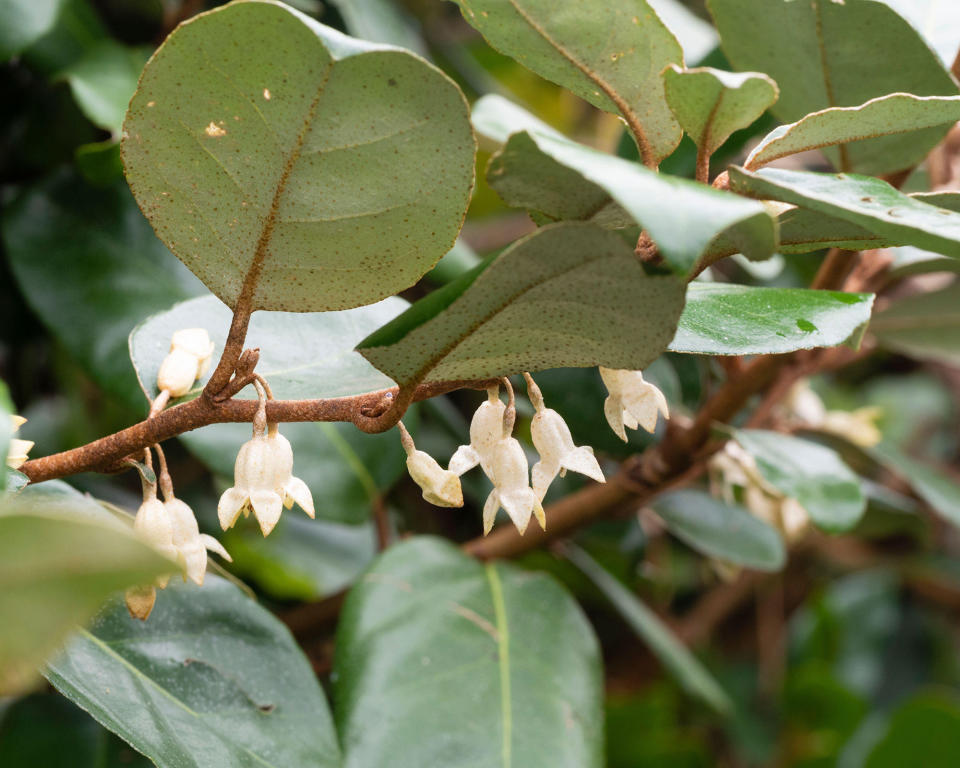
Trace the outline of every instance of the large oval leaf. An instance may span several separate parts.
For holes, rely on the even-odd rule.
[[[423,768],[427,766],[550,766],[554,768],[598,768],[603,764],[601,668],[597,640],[576,603],[554,581],[500,564],[480,564],[444,541],[420,536],[391,548],[349,594],[338,630],[335,669],[336,717],[347,768]]]
[[[567,88],[597,107],[621,115],[637,136],[645,164],[655,164],[672,152],[682,138],[682,133],[666,102],[661,71],[670,64],[682,64],[683,53],[675,37],[644,0],[612,0],[592,4],[567,0],[457,0],[466,20],[480,31],[493,47],[511,56],[536,73]]]
[[[341,309],[371,303],[411,285],[449,250],[457,236],[472,186],[475,148],[464,99],[456,85],[432,65],[408,52],[353,40],[279,3],[243,1],[197,16],[177,29],[147,64],[124,124],[123,156],[133,193],[163,241],[229,306],[234,306],[246,280],[253,308],[298,311]]]
[[[60,656],[51,662],[46,676],[57,689],[156,763],[159,768],[199,768],[203,766],[235,766],[239,768],[340,767],[340,754],[327,702],[308,662],[283,624],[228,581],[209,575],[202,588],[175,582],[158,594],[156,606],[147,623],[132,619],[119,599],[101,615],[91,629],[81,631]]]
[[[557,367],[609,366],[614,368],[641,369],[658,357],[672,338],[683,303],[684,281],[672,276],[648,276],[630,248],[617,234],[590,224],[569,222],[545,226],[454,282],[433,293],[362,342],[358,349],[368,360],[399,383],[487,378]]]
[[[366,336],[404,311],[410,305],[403,299],[392,297],[372,305],[338,312],[293,314],[281,312],[258,312],[251,317],[245,346],[261,349],[257,371],[268,380],[276,396],[283,399],[329,398],[354,395],[391,387],[393,383],[352,349]],[[141,386],[150,399],[157,397],[157,373],[169,349],[172,334],[179,329],[200,327],[207,330],[215,345],[215,357],[222,350],[232,317],[231,311],[215,297],[209,296],[184,302],[149,318],[134,329],[129,338],[130,355]],[[207,377],[196,383],[186,398],[192,398],[201,392]],[[240,395],[256,398],[251,387]]]
[[[877,314],[871,326],[871,330],[883,346],[922,360],[931,360],[956,366],[960,364],[960,282],[955,282],[943,290],[909,296],[894,303],[882,312]]]

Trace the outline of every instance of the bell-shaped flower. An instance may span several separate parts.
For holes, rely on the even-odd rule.
[[[171,397],[182,397],[188,393],[197,379],[205,375],[210,366],[214,345],[205,329],[195,328],[176,331],[172,337],[170,351],[161,364],[158,374],[157,384],[160,391],[168,391]]]
[[[538,498],[542,501],[551,483],[558,474],[563,477],[568,469],[583,474],[598,482],[605,482],[604,476],[591,447],[587,446],[579,447],[575,446],[570,430],[563,418],[556,410],[546,408],[541,391],[529,373],[524,374],[530,399],[536,411],[531,424],[531,434],[534,445],[541,458],[532,468],[532,487]]]
[[[402,444],[407,455],[406,464],[410,476],[422,490],[422,497],[430,503],[442,507],[463,507],[463,496],[459,475],[449,470],[443,469],[435,459],[425,452],[417,449],[411,437],[402,422],[398,422]]]
[[[221,495],[218,506],[218,517],[224,531],[234,525],[242,511],[246,517],[252,509],[264,536],[268,535],[279,520],[283,508],[291,509],[295,501],[312,519],[315,515],[312,497],[308,487],[302,480],[292,475],[293,463],[292,447],[287,439],[280,435],[275,425],[270,425],[269,429],[259,434],[256,429],[252,438],[241,447],[235,463],[235,484]]]
[[[483,511],[483,528],[485,536],[491,530],[498,510],[502,507],[507,513],[521,534],[525,532],[531,516],[535,516],[543,529],[547,524],[540,500],[529,484],[529,465],[523,449],[518,440],[512,437],[501,437],[493,452],[491,467],[491,476],[494,486],[485,503]]]
[[[643,380],[642,371],[617,370],[600,367],[599,372],[609,394],[604,403],[604,411],[608,422],[615,433],[623,440],[627,440],[625,428],[635,429],[639,426],[651,433],[655,431],[659,414],[669,419],[669,409],[665,396],[656,386]]]
[[[479,464],[492,481],[492,467],[494,452],[499,442],[503,437],[503,429],[506,406],[499,398],[499,386],[488,388],[488,400],[480,405],[472,418],[470,428],[470,444],[460,446],[455,452],[448,465],[449,470],[460,476]]]
[[[16,438],[10,438],[5,464],[12,469],[17,469],[27,461],[29,452],[34,445],[34,442]],[[19,428],[26,422],[26,419],[17,415],[11,415],[12,427],[12,432],[16,433]]]
[[[173,525],[168,511],[161,500],[154,496],[145,500],[138,510],[134,520],[134,531],[140,539],[154,548],[161,554],[174,562],[178,561],[178,551],[173,542]],[[156,583],[160,588],[165,588],[170,578],[168,574],[157,578]]]
[[[152,584],[147,584],[130,588],[126,590],[124,595],[126,606],[131,617],[144,621],[150,616],[156,600],[156,587]]]

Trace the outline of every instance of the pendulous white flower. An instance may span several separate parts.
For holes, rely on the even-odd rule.
[[[411,437],[402,422],[398,422],[402,444],[407,455],[406,464],[409,474],[422,490],[423,498],[430,503],[442,507],[463,507],[462,487],[458,475],[452,471],[442,468],[436,460],[424,451],[417,450]]]
[[[159,370],[157,384],[160,391],[168,391],[171,397],[182,397],[188,393],[196,380],[204,376],[209,368],[215,344],[210,339],[206,329],[199,328],[178,330],[173,334],[169,353],[164,359]]]
[[[293,463],[293,452],[289,441],[280,434],[275,423],[265,429],[255,421],[253,437],[240,448],[235,465],[235,485],[223,492],[218,505],[218,517],[224,531],[234,525],[242,511],[246,517],[252,509],[264,536],[268,535],[279,520],[283,508],[291,509],[295,501],[311,518],[316,517],[310,490],[302,480],[292,475]]]
[[[543,508],[539,499],[529,484],[529,465],[523,449],[518,440],[512,437],[501,437],[494,450],[491,465],[491,480],[495,484],[484,505],[483,512],[483,530],[485,536],[492,528],[498,509],[502,507],[507,513],[521,534],[525,532],[531,516],[535,515],[542,529],[546,528],[546,522]]]
[[[669,419],[669,409],[665,396],[656,386],[644,380],[641,371],[618,370],[600,367],[599,372],[609,394],[604,403],[604,411],[608,422],[613,430],[622,440],[627,441],[625,428],[635,429],[639,426],[651,433],[655,431],[658,418],[661,414],[665,419]]]
[[[34,445],[34,442],[16,438],[11,438],[9,444],[6,460],[6,465],[12,469],[17,469],[27,461],[29,452]],[[17,415],[11,415],[12,431],[14,433],[18,432],[19,427],[26,423],[26,419]]]
[[[506,407],[499,397],[499,384],[488,388],[488,399],[478,407],[471,421],[470,430],[470,444],[460,446],[455,452],[448,465],[449,470],[460,476],[479,464],[488,477],[492,479],[492,462],[496,447],[503,438],[503,429]]]
[[[563,477],[568,469],[583,474],[598,482],[606,482],[591,446],[577,447],[574,443],[569,427],[557,411],[545,407],[541,391],[530,375],[525,373],[529,397],[536,411],[531,423],[531,434],[534,445],[541,458],[532,468],[532,487],[538,499],[542,501],[551,483],[558,474]]]

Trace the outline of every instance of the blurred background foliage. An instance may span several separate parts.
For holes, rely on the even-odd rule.
[[[702,660],[733,701],[722,715],[690,696],[580,570],[548,551],[526,555],[523,566],[552,572],[582,601],[601,639],[607,670],[607,747],[609,768],[729,766],[954,767],[960,754],[960,712],[957,617],[960,612],[960,544],[956,528],[928,515],[866,455],[844,457],[874,480],[868,514],[852,536],[811,536],[781,573],[726,584],[703,558],[646,515],[596,525],[579,536],[578,545],[640,597]],[[30,7],[31,21],[0,35],[0,198],[3,257],[0,261],[0,372],[39,456],[83,443],[142,418],[147,410],[126,352],[127,333],[143,318],[203,289],[154,236],[125,186],[118,149],[122,118],[139,72],[153,48],[181,21],[215,4],[199,0],[32,0],[0,3],[0,15]],[[372,559],[382,541],[412,531],[442,534],[458,542],[476,536],[485,487],[478,474],[463,478],[468,507],[454,512],[427,507],[403,470],[403,454],[394,435],[369,436],[342,425],[310,424],[285,428],[296,449],[297,473],[308,481],[318,502],[317,523],[289,513],[266,541],[250,525],[233,530],[223,540],[236,561],[233,568],[293,630],[322,680],[328,678],[339,595]],[[297,0],[290,4],[330,25],[369,39],[405,45],[432,59],[458,82],[471,101],[484,93],[502,93],[585,144],[636,157],[620,123],[494,51],[465,23],[454,5],[433,0]],[[830,408],[881,407],[885,441],[957,473],[960,372],[941,363],[876,354],[813,385]],[[43,692],[0,703],[0,763],[4,768],[134,766],[149,764],[56,693]],[[526,214],[507,208],[483,180],[489,153],[481,146],[475,193],[459,246],[406,297],[421,296],[534,228]],[[565,416],[578,443],[593,445],[609,468],[650,440],[638,432],[623,446],[600,416],[605,392],[594,370],[557,370],[537,376],[548,403]],[[238,429],[211,427],[167,448],[179,492],[213,532],[217,494],[227,485]],[[408,420],[423,451],[445,458],[464,440],[478,393],[464,392],[423,403]],[[666,354],[649,372],[679,413],[693,410],[721,372],[711,360]],[[684,42],[689,64],[726,65],[701,4],[664,1],[661,8]],[[739,281],[806,287],[820,258],[806,254],[759,265],[729,263]],[[72,485],[132,510],[139,503],[137,478],[131,473],[118,477],[78,476]],[[775,123],[768,117],[731,138],[715,160],[720,164],[742,156],[746,145]],[[696,150],[686,138],[662,170],[692,177]],[[551,489],[552,498],[576,489],[579,481],[571,476]]]

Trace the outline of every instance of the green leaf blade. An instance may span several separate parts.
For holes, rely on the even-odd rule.
[[[960,365],[960,282],[955,281],[947,287],[938,291],[921,293],[900,299],[876,315],[871,325],[871,330],[882,346],[914,358],[952,365]]]

